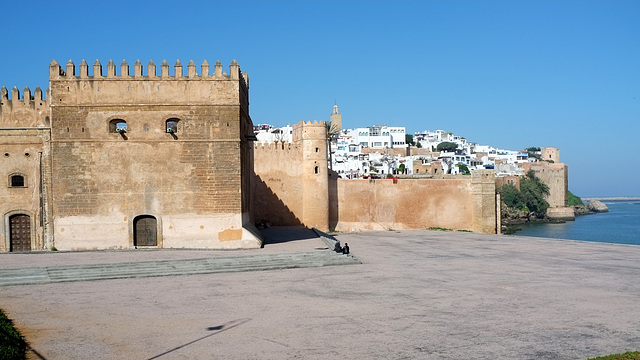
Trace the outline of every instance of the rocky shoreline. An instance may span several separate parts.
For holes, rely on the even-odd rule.
[[[542,217],[538,217],[535,213],[517,209],[510,208],[504,203],[502,203],[501,210],[501,214],[503,233],[508,233],[508,228],[516,225],[528,223],[562,223],[566,220],[559,220],[551,219],[546,216]],[[572,207],[576,216],[596,214],[596,213],[609,212],[608,208],[605,204],[598,200],[591,200],[586,204],[580,205]]]

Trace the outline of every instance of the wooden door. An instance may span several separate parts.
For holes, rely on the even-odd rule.
[[[23,214],[18,214],[10,217],[10,252],[16,252],[31,251],[31,225],[30,216]]]
[[[155,217],[151,216],[141,216],[137,217],[134,223],[134,246],[157,246],[157,221]]]

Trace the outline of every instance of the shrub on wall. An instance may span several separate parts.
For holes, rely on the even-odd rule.
[[[577,206],[584,205],[584,204],[580,197],[579,197],[575,195],[569,191],[567,191],[568,195],[568,205],[571,206]]]
[[[537,177],[533,171],[529,171],[526,176],[520,182],[520,190],[510,184],[503,185],[498,191],[501,195],[501,200],[509,207],[520,210],[526,210],[535,213],[537,217],[542,218],[546,213],[546,211],[549,206],[548,202],[545,200],[545,196],[549,195],[549,187]]]

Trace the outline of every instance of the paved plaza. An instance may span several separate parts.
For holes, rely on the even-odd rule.
[[[0,287],[0,307],[6,311],[33,346],[32,359],[429,359],[576,359],[640,349],[640,247],[598,243],[441,231],[387,231],[335,235],[343,243],[348,243],[359,264],[256,271],[68,282]],[[263,249],[234,251],[165,250],[0,255],[0,270],[91,264],[106,264],[222,257],[244,257],[271,254],[298,254],[324,250],[326,244],[309,231],[278,229],[269,234],[271,241]]]

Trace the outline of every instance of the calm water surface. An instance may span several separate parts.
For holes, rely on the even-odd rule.
[[[523,230],[516,231],[515,235],[577,240],[612,243],[640,245],[640,201],[604,201],[609,209],[609,213],[599,213],[591,215],[576,216],[576,220],[560,224],[551,224],[549,223],[516,225]]]

